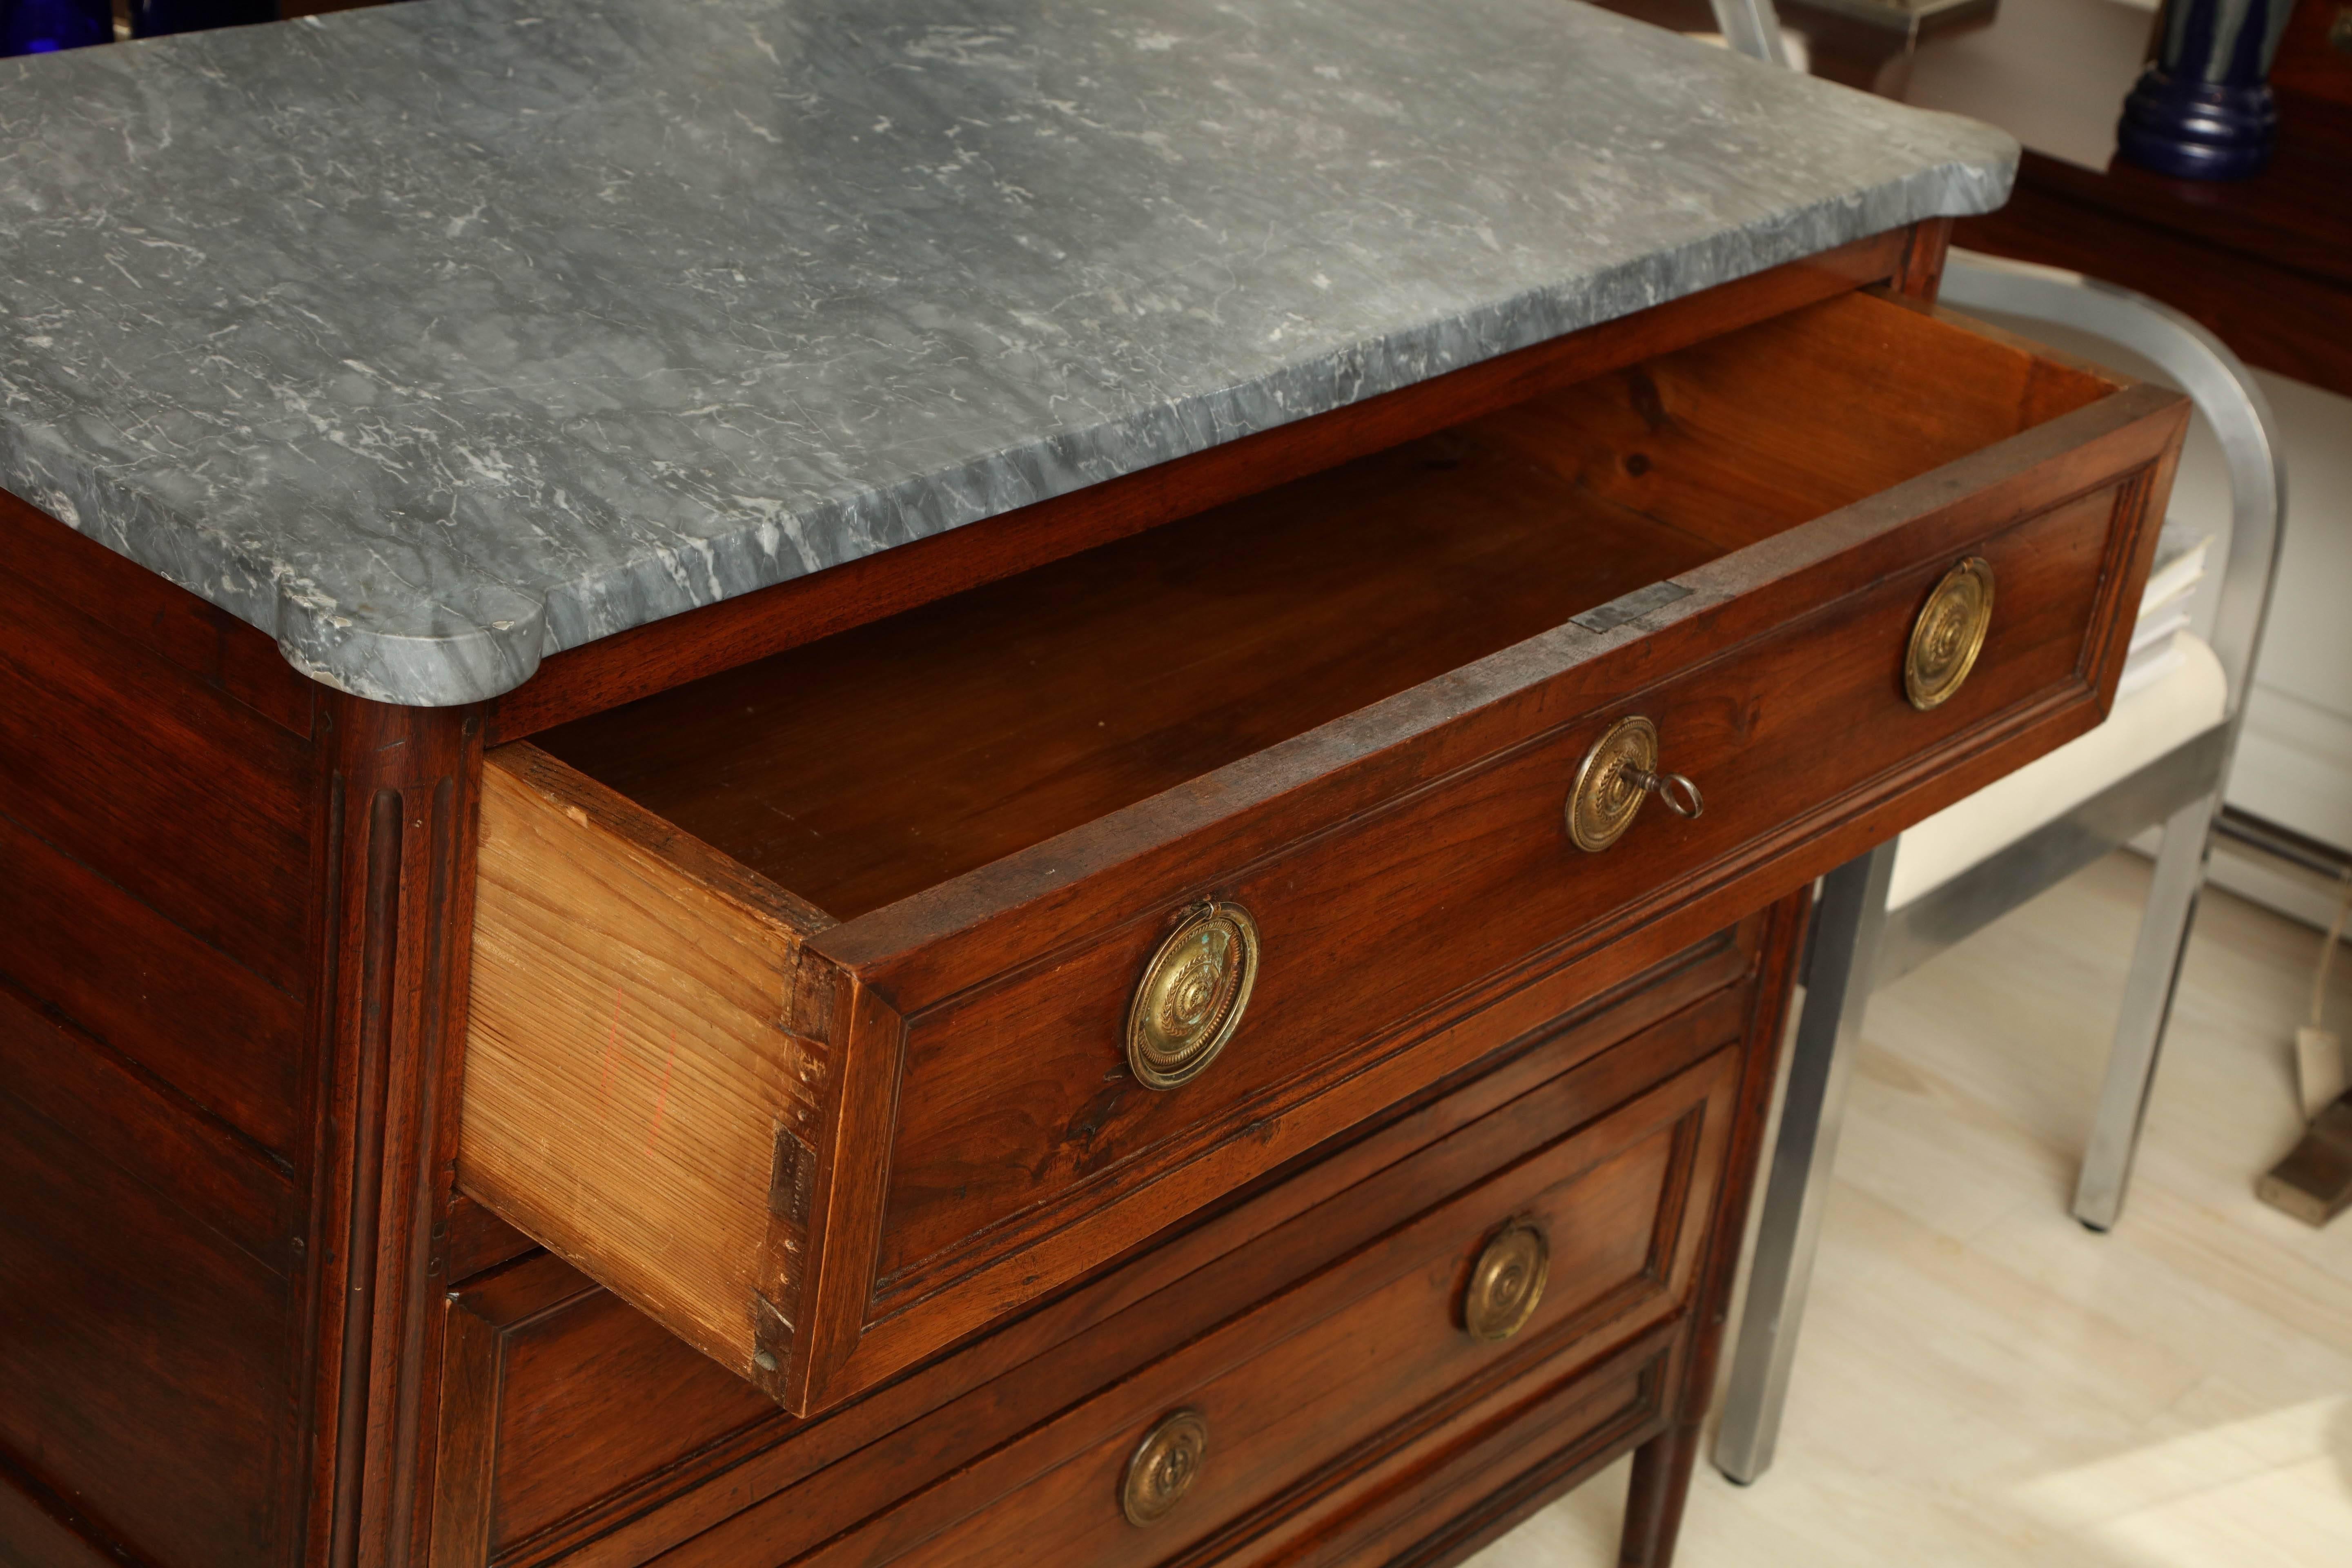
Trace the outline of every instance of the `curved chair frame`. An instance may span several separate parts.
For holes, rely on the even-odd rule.
[[[2140,353],[2179,383],[2219,437],[2231,481],[2232,520],[2211,644],[2227,679],[2224,718],[2065,814],[1897,911],[1886,908],[1896,845],[1890,842],[1830,874],[1818,897],[1803,1006],[1798,1017],[1715,1462],[1733,1481],[1752,1482],[1771,1464],[1848,1084],[1869,993],[2159,823],[2163,833],[2095,1118],[2072,1206],[2085,1226],[2104,1233],[2118,1218],[2240,731],[2275,577],[2286,495],[2280,445],[2264,396],[2242,363],[2212,334],[2178,311],[2137,294],[2067,272],[1956,254],[1941,284],[1946,305],[2074,327]]]

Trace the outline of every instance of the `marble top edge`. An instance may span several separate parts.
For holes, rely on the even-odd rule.
[[[0,72],[0,486],[268,632],[305,674],[360,696],[423,706],[482,700],[527,680],[545,655],[1333,408],[1916,220],[1990,211],[2006,198],[2017,149],[2002,133],[1759,67],[1564,0],[1160,0],[1087,5],[1002,0],[587,0],[545,19],[509,0],[420,0],[419,4],[85,55],[76,73]],[[183,192],[209,178],[221,222]],[[56,278],[129,279],[79,296]]]

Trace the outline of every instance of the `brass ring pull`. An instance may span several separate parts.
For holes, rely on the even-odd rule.
[[[1993,570],[1987,559],[1972,556],[1953,566],[1938,582],[1916,618],[1905,661],[1905,692],[1911,706],[1924,711],[1937,708],[1955,694],[1968,679],[1984,644],[1994,601]]]
[[[1233,1037],[1249,1000],[1257,971],[1260,940],[1254,920],[1240,905],[1212,900],[1190,910],[1146,964],[1130,1004],[1125,1039],[1126,1058],[1136,1079],[1152,1090],[1169,1090],[1183,1085],[1205,1070]]]
[[[1196,1409],[1183,1408],[1166,1415],[1146,1433],[1130,1458],[1121,1485],[1121,1509],[1130,1524],[1149,1528],[1174,1509],[1196,1479],[1207,1453],[1208,1433],[1205,1417]]]
[[[1507,1340],[1522,1329],[1538,1307],[1548,1280],[1549,1246],[1544,1231],[1532,1222],[1523,1219],[1511,1222],[1489,1237],[1475,1259],[1462,1301],[1463,1326],[1474,1339],[1492,1342]]]
[[[1705,798],[1696,783],[1681,773],[1659,772],[1659,731],[1649,718],[1634,715],[1619,720],[1593,744],[1581,762],[1565,812],[1571,839],[1581,849],[1596,853],[1610,847],[1630,826],[1645,799],[1654,793],[1675,815],[1689,819],[1704,815]]]

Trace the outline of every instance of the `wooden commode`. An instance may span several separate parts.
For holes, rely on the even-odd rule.
[[[869,36],[797,2],[650,42],[593,5],[530,36],[470,0],[254,34],[270,89],[357,150],[336,103],[452,104],[420,146],[511,198],[397,228],[386,327],[328,289],[300,295],[325,328],[279,333],[300,418],[197,398],[134,461],[71,418],[0,426],[0,1559],[47,1568],[818,1568],[1452,1563],[1631,1451],[1625,1563],[1668,1562],[1707,1400],[1815,878],[2100,721],[2112,698],[2187,416],[2185,402],[1935,307],[1948,215],[1998,201],[2009,153],[1990,134],[1699,51],[1579,6],[1476,0],[1444,28],[1306,5],[1277,47],[1341,62],[1260,79],[1241,44],[1201,65],[1183,39],[1246,12],[1154,0],[1173,41],[1144,49],[1097,19],[985,6],[950,40],[880,5]],[[1560,93],[1494,63],[1451,98],[1433,49],[1505,60],[1517,39],[1664,119],[1622,148],[1656,206],[1533,205]],[[1038,216],[1031,159],[1118,158],[1097,196],[1158,192],[1166,270],[1050,311],[961,316],[1108,255],[1139,216]],[[852,185],[904,165],[928,91],[1000,139],[985,159],[926,151],[919,186]],[[1196,68],[1236,96],[1227,124],[1170,110],[1161,143],[1101,129]],[[1265,140],[1244,189],[1194,145],[1313,99],[1318,136]],[[352,277],[342,208],[268,268]],[[1285,343],[1325,298],[1379,331],[1292,361]],[[1130,94],[1049,136],[1064,67]],[[1697,152],[1673,142],[1667,81],[1727,107]],[[838,290],[729,293],[848,265],[838,214],[874,223]],[[720,138],[614,144],[652,102]],[[543,239],[528,270],[499,274],[473,225]],[[276,551],[274,631],[226,566]],[[206,324],[193,281],[140,331]],[[1559,192],[1616,190],[1600,157],[1556,170]],[[1376,101],[1413,174],[1347,118]],[[232,486],[247,437],[278,455]],[[100,383],[42,371],[35,398]],[[1287,238],[1235,240],[1261,207]],[[234,295],[245,270],[184,262]]]

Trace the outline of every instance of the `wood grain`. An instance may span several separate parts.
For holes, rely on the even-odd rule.
[[[15,1518],[60,1551],[70,1535],[155,1564],[291,1564],[304,1548],[309,1308],[315,1268],[314,825],[325,782],[309,694],[265,639],[14,499],[0,496],[0,1459],[66,1510]]]
[[[298,1283],[286,1277],[298,1215],[290,1188],[241,1152],[223,1150],[84,1054],[87,1050],[8,994],[0,996],[0,1455],[28,1470],[52,1494],[70,1500],[96,1534],[173,1568],[241,1568],[282,1557],[289,1531],[280,1481],[294,1435],[286,1420],[296,1374],[286,1349],[298,1326]]]
[[[316,764],[307,744],[194,677],[0,571],[0,808],[22,826],[281,990],[299,994],[306,986],[310,805]]]
[[[129,1554],[116,1543],[100,1540],[93,1525],[23,1471],[0,1456],[0,1561],[30,1568],[121,1568]]]
[[[195,678],[197,683],[267,718],[299,739],[310,739],[325,690],[289,668],[270,636],[102,547],[16,496],[0,490],[0,572],[13,576],[25,587],[73,607],[124,641]]]
[[[1953,316],[1889,309],[1876,300],[1849,296],[1509,409],[1480,424],[1517,454],[1556,473],[1564,483],[1643,517],[1663,519],[1710,542],[1710,556],[1738,549],[1906,482],[2118,391],[2118,382],[2003,333]],[[1924,385],[1917,367],[1934,366]]]
[[[690,841],[640,809],[525,747],[497,752],[485,767],[461,1162],[466,1189],[542,1244],[587,1268],[741,1376],[773,1383],[753,1362],[771,1330],[759,1320],[792,1310],[804,1224],[803,1153],[821,1142],[820,1111],[829,1097],[830,1052],[823,1038],[799,1032],[794,1014],[804,942],[826,919]]]
[[[62,1017],[168,1086],[188,1106],[249,1138],[258,1156],[290,1173],[308,1154],[304,1056],[307,1041],[301,998],[278,990],[95,872],[0,815],[0,971]]]
[[[840,918],[854,918],[1447,671],[1708,558],[1707,543],[1673,528],[1599,505],[1475,428],[1441,435],[594,720],[541,733],[537,743]]]

